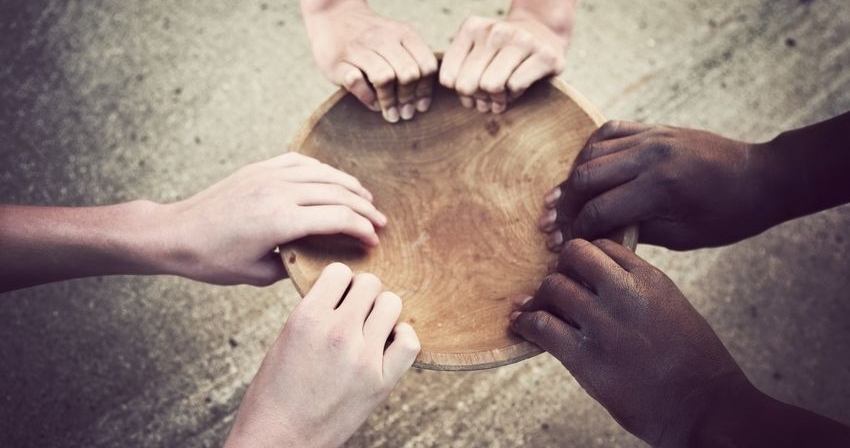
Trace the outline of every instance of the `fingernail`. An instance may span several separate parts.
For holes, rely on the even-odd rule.
[[[399,113],[397,108],[395,107],[390,107],[390,108],[386,110],[383,112],[383,116],[385,120],[391,123],[395,123],[398,122],[399,118]]]
[[[521,313],[522,312],[516,311],[511,312],[511,313],[509,318],[512,322],[516,320]]]
[[[376,101],[375,100],[370,106],[372,110],[377,112],[381,110],[380,107],[379,103]]]
[[[490,107],[489,102],[482,100],[476,100],[476,106],[479,112],[488,112],[490,111]]]
[[[541,230],[545,232],[550,232],[556,229],[557,211],[554,209],[550,209],[543,214],[538,223]]]
[[[515,308],[520,308],[530,301],[533,297],[528,295],[522,295],[524,296],[519,296],[515,297],[511,300],[514,307]]]
[[[544,196],[544,202],[547,208],[553,208],[557,204],[558,200],[561,196],[561,187],[556,187]]]
[[[475,102],[472,98],[466,97],[460,97],[461,104],[466,108],[469,109],[474,107],[475,106]]]
[[[431,103],[431,99],[429,98],[423,98],[419,100],[418,99],[416,107],[419,112],[426,112],[430,107]]]
[[[498,114],[503,113],[506,109],[506,104],[493,102],[492,107],[492,112]]]
[[[550,250],[558,250],[563,243],[563,234],[559,231],[555,231],[548,237],[546,242],[547,246]]]
[[[414,105],[412,103],[408,103],[408,104],[403,105],[401,109],[401,118],[405,120],[409,120],[413,118],[414,115],[416,110]]]
[[[388,222],[388,218],[383,213],[379,212],[378,213],[379,221],[379,225],[383,227],[384,225],[385,227]]]

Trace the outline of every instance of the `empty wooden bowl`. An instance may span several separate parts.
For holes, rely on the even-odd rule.
[[[402,318],[415,328],[423,345],[415,366],[440,370],[475,370],[509,364],[541,353],[538,347],[514,335],[508,328],[512,297],[533,294],[557,256],[546,250],[545,237],[535,226],[543,206],[543,195],[566,177],[577,154],[590,134],[601,124],[602,116],[585,100],[559,79],[537,83],[501,115],[487,114],[463,108],[454,93],[437,86],[431,109],[410,121],[390,124],[342,90],[331,97],[314,113],[291,148],[356,176],[374,195],[375,205],[389,217],[389,225],[379,233],[380,246],[366,250],[357,244],[335,237],[315,237],[295,241],[281,247],[281,257],[296,287],[303,297],[326,265],[336,260],[346,263],[356,272],[372,272],[379,276],[387,288],[401,296],[404,304]],[[612,237],[634,249],[637,231],[633,228]]]

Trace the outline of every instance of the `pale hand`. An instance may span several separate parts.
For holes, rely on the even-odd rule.
[[[275,251],[278,245],[309,235],[348,234],[370,247],[379,244],[376,229],[386,225],[388,219],[372,205],[372,196],[354,177],[309,157],[296,153],[287,153],[280,156],[244,167],[228,177],[184,201],[165,205],[165,220],[170,223],[169,237],[177,239],[173,246],[180,248],[170,262],[175,264],[168,271],[193,279],[216,284],[240,284],[267,285],[287,276]]]
[[[439,77],[440,83],[447,88],[456,90],[463,106],[469,108],[475,107],[482,112],[502,113],[509,103],[518,98],[535,82],[545,77],[558,74],[563,71],[568,40],[566,36],[556,34],[544,24],[529,18],[499,20],[473,16],[466,19],[446,52],[441,65]]]
[[[420,348],[419,341],[411,326],[405,323],[397,323],[402,307],[401,299],[394,293],[383,291],[381,281],[371,274],[353,275],[349,268],[338,262],[325,268],[313,287],[292,313],[279,336],[270,349],[241,404],[226,447],[281,446],[335,447],[345,442],[388,395],[393,387],[412,364]]]
[[[373,111],[381,111],[386,120],[393,123],[413,118],[416,112],[426,112],[430,107],[437,64],[436,57],[418,33],[408,24],[387,19],[377,14],[362,0],[325,1],[321,6],[314,6],[302,0],[302,9],[314,57],[322,73],[332,82],[345,88]]]

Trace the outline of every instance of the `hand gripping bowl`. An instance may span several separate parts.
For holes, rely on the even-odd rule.
[[[304,296],[327,263],[338,261],[348,264],[354,272],[372,272],[404,300],[402,318],[414,327],[423,345],[415,366],[438,370],[477,370],[509,364],[539,354],[540,348],[514,335],[508,328],[512,297],[533,294],[557,256],[546,250],[545,235],[536,228],[544,194],[564,179],[587,137],[602,123],[602,116],[574,90],[558,79],[536,83],[502,115],[486,114],[463,108],[454,93],[436,85],[431,109],[406,122],[390,124],[342,90],[330,97],[310,118],[291,148],[354,175],[374,194],[376,206],[389,217],[389,225],[379,233],[381,244],[372,250],[338,237],[315,237],[298,240],[281,247],[281,258],[298,291]],[[637,238],[635,227],[610,237],[634,250]]]

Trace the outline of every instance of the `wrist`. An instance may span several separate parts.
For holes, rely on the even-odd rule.
[[[179,259],[185,251],[180,245],[181,239],[173,231],[173,220],[169,213],[168,206],[146,200],[137,200],[127,203],[118,205],[115,214],[121,216],[111,228],[109,240],[115,243],[107,243],[115,246],[117,255],[125,258],[124,262],[130,267],[131,274],[154,275],[181,275]]]
[[[806,189],[810,181],[806,172],[804,162],[793,158],[793,148],[790,148],[786,134],[781,134],[771,140],[763,143],[751,145],[750,156],[758,168],[756,173],[752,173],[758,184],[756,195],[757,199],[764,202],[763,219],[769,221],[767,227],[773,226],[806,214],[802,209],[801,199],[807,196]]]
[[[762,412],[767,397],[752,385],[742,373],[734,372],[718,377],[683,399],[680,405],[680,412],[676,413],[657,446],[664,448],[686,446],[700,447],[711,446],[725,446],[724,443],[732,441],[741,442],[747,434],[752,433],[753,416]]]
[[[539,2],[539,0],[514,0],[507,15],[507,21],[529,21],[537,23],[543,26],[557,38],[565,51],[575,23],[575,16],[577,1],[571,0],[552,2]]]
[[[307,21],[311,16],[324,13],[339,8],[355,6],[360,7],[368,7],[367,0],[301,0],[300,3],[302,14]]]

